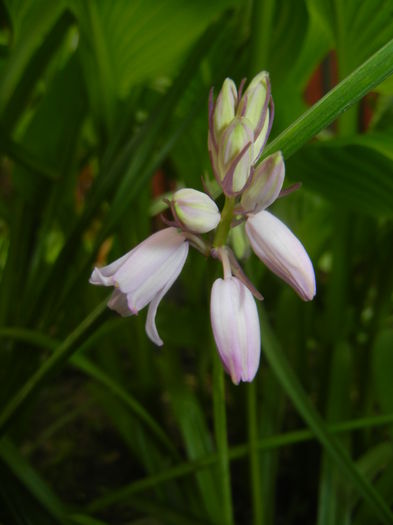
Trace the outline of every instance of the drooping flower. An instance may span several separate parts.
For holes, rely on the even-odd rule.
[[[237,384],[241,381],[252,381],[258,369],[260,356],[260,333],[259,320],[255,301],[251,293],[241,281],[232,275],[223,279],[219,278],[213,283],[210,308],[211,321],[214,337],[220,357],[225,369],[231,377],[232,381]]]
[[[315,276],[313,266],[309,257],[303,246],[297,238],[284,223],[266,210],[263,210],[258,213],[249,215],[247,219],[245,229],[252,248],[254,252],[267,267],[291,286],[303,300],[307,301],[312,300],[316,292]]]
[[[102,268],[95,268],[90,278],[90,283],[97,285],[114,286],[115,289],[108,303],[109,307],[124,316],[133,315],[150,303],[146,323],[146,332],[149,338],[156,344],[160,346],[164,343],[159,336],[155,322],[157,308],[162,298],[167,292],[179,275],[183,267],[187,257],[189,245],[184,234],[173,227],[169,227],[153,234],[129,252],[114,262]]]
[[[186,228],[192,232],[201,233],[206,233],[216,228],[221,218],[219,210],[215,202],[205,193],[189,188],[184,188],[175,192],[172,199],[174,212],[180,221]]]

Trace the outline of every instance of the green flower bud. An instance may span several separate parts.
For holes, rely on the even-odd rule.
[[[258,158],[265,143],[269,128],[270,113],[268,106],[270,95],[270,84],[268,72],[263,71],[254,77],[241,99],[237,109],[237,115],[247,118],[251,124],[254,135],[254,161]]]
[[[214,229],[218,224],[221,217],[217,205],[209,196],[202,192],[188,188],[184,188],[174,193],[173,200],[174,210],[178,218],[185,227],[191,231],[197,233],[205,233]]]
[[[220,135],[225,128],[231,123],[235,116],[235,109],[237,101],[237,91],[235,83],[230,78],[226,78],[220,91],[214,108],[213,121],[214,132],[216,141],[218,142]]]
[[[253,157],[253,139],[251,126],[248,120],[244,118],[235,118],[222,135],[222,139],[219,145],[219,160],[218,165],[220,178],[223,182],[223,188],[225,193],[229,194],[241,191],[247,182],[250,174]]]

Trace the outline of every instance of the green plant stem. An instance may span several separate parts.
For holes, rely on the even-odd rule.
[[[224,371],[217,352],[214,349],[213,389],[214,417],[214,424],[218,457],[219,478],[221,483],[221,488],[223,511],[223,525],[233,525],[233,515],[231,491],[230,468],[226,417],[225,394],[225,382]]]
[[[215,236],[213,245],[216,247],[225,246],[230,229],[230,228],[233,217],[233,212],[235,204],[235,197],[225,197],[225,203],[223,209],[221,213],[221,220],[218,226]]]
[[[257,411],[257,384],[255,380],[247,385],[248,430],[249,446],[249,460],[253,509],[253,525],[263,525],[264,520],[263,507],[263,494],[261,481],[260,460],[258,446]]]
[[[87,331],[92,325],[102,314],[106,308],[108,299],[106,299],[98,305],[63,342],[59,345],[57,349],[31,377],[21,388],[7,404],[0,415],[0,436],[4,433],[12,418],[17,414],[24,404],[34,393],[50,374],[63,362],[67,360],[76,348],[75,344]]]

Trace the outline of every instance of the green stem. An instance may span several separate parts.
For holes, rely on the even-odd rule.
[[[218,453],[218,458],[219,478],[221,482],[221,488],[223,511],[223,525],[234,525],[231,492],[230,467],[229,450],[228,444],[226,420],[225,393],[225,386],[224,371],[217,352],[214,349],[214,360],[213,381],[214,389],[213,393],[214,413],[214,423],[217,449]]]
[[[260,465],[260,460],[258,446],[257,413],[257,389],[256,380],[247,385],[248,422],[249,452],[249,460],[251,480],[253,511],[253,525],[262,525],[264,521],[263,507],[263,503],[262,499],[263,495],[262,489]]]
[[[233,212],[235,204],[235,197],[226,197],[224,207],[221,213],[221,220],[217,228],[215,236],[213,245],[216,247],[224,246],[226,243],[228,235],[230,230],[231,224],[233,217]]]

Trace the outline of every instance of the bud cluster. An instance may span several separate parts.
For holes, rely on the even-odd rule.
[[[208,146],[214,175],[225,195],[225,204],[221,212],[213,199],[205,193],[189,188],[176,191],[168,202],[174,221],[165,220],[168,227],[154,234],[118,260],[103,268],[95,268],[90,279],[92,284],[116,287],[107,306],[124,316],[137,314],[140,309],[149,304],[146,326],[147,335],[156,345],[163,345],[154,322],[158,304],[177,278],[185,263],[190,245],[204,254],[220,260],[223,266],[223,277],[214,282],[211,294],[211,323],[216,344],[224,367],[235,384],[253,379],[258,368],[260,355],[260,333],[258,313],[254,298],[261,300],[262,296],[248,279],[228,244],[229,234],[232,228],[243,223],[247,241],[258,258],[272,271],[289,284],[305,302],[313,298],[316,290],[313,266],[303,246],[286,225],[266,210],[275,200],[289,190],[282,191],[285,174],[284,160],[281,152],[274,153],[257,165],[270,131],[274,113],[268,72],[261,72],[252,81],[242,96],[243,82],[238,91],[234,82],[226,78],[215,102],[210,92]]]

